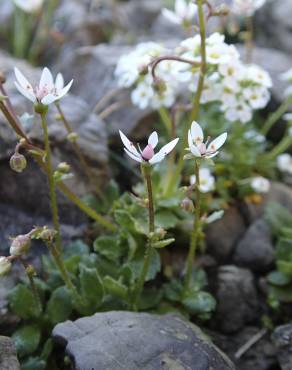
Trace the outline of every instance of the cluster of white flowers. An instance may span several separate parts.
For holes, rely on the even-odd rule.
[[[249,122],[252,118],[253,110],[264,108],[267,104],[270,98],[269,88],[272,86],[272,81],[267,72],[257,65],[246,65],[241,62],[239,54],[234,45],[226,45],[224,36],[218,33],[214,33],[206,40],[207,70],[202,97],[201,103],[219,102],[221,111],[223,111],[226,119],[232,122],[239,121],[243,123]],[[200,49],[200,35],[194,37],[183,41],[180,47],[180,53],[182,57],[201,62]],[[199,78],[199,72],[186,64],[182,66],[183,71],[180,77],[182,81],[188,82],[190,90],[194,92],[197,90],[197,85]]]
[[[232,7],[231,5],[231,10],[235,15],[247,17],[254,15],[254,13],[266,3],[266,0],[233,0]]]
[[[158,75],[166,82],[163,91],[157,91],[153,85],[153,79],[151,75],[148,71],[148,66],[154,58],[164,55],[169,54],[168,50],[163,46],[157,43],[151,42],[138,44],[135,50],[128,54],[121,57],[117,65],[115,72],[120,87],[133,88],[131,96],[132,102],[141,109],[146,109],[147,107],[151,107],[156,110],[162,106],[169,107],[174,103],[175,99],[178,82],[172,78],[173,63],[169,62],[162,63],[158,66],[157,70]]]
[[[280,78],[284,81],[288,82],[289,86],[285,89],[284,94],[285,98],[286,96],[287,98],[292,96],[292,68],[286,72],[281,75]]]
[[[45,0],[14,0],[15,5],[27,13],[35,13],[39,11],[43,5],[44,1]]]
[[[271,79],[267,72],[257,65],[246,65],[241,62],[239,54],[235,47],[226,43],[223,35],[215,33],[206,39],[207,69],[201,103],[218,102],[227,120],[232,122],[239,121],[243,123],[250,121],[254,110],[264,108],[270,99],[269,89],[272,85]],[[196,92],[199,78],[199,69],[190,64],[171,60],[164,60],[158,64],[155,72],[158,78],[165,82],[161,91],[156,91],[153,85],[153,79],[148,66],[154,58],[164,55],[172,55],[189,60],[195,63],[201,63],[200,42],[200,35],[181,41],[180,46],[171,53],[162,46],[153,42],[139,44],[133,52],[120,58],[115,73],[120,87],[132,87],[132,103],[142,109],[149,107],[158,108],[162,106],[169,107],[174,103],[176,97],[183,91]]]

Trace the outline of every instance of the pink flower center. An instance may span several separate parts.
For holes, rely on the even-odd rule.
[[[206,145],[203,143],[201,143],[198,147],[199,150],[202,155],[206,154]]]
[[[154,151],[151,145],[149,143],[144,149],[142,152],[142,155],[143,159],[148,161],[149,160],[154,156]]]
[[[49,94],[49,91],[47,87],[45,86],[41,89],[38,88],[40,87],[36,87],[36,97],[38,101],[40,101],[46,96]]]

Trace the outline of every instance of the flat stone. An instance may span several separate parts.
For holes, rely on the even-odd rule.
[[[75,370],[157,370],[235,370],[234,366],[228,358],[210,342],[198,327],[175,315],[153,315],[146,313],[118,312],[110,312],[106,313],[98,313],[92,316],[79,319],[74,322],[68,321],[57,325],[53,331],[53,339],[60,345],[66,347],[66,352],[73,361]]]
[[[11,339],[7,337],[1,336],[0,337],[0,369],[3,370],[19,370],[20,366],[18,361],[15,347]]]

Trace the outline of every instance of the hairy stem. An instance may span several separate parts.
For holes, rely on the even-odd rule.
[[[147,188],[148,198],[149,223],[149,236],[145,252],[142,270],[136,286],[134,295],[133,304],[133,308],[136,312],[138,302],[142,292],[145,281],[149,268],[151,258],[153,250],[151,240],[151,234],[155,231],[154,207],[153,196],[151,176],[151,167],[147,165],[143,166],[142,164],[142,173],[144,176]]]
[[[193,262],[198,243],[200,233],[201,229],[201,198],[200,185],[199,164],[196,159],[195,165],[196,185],[195,183],[196,201],[195,214],[193,228],[191,235],[191,239],[190,246],[186,262],[186,272],[184,284],[185,284],[185,289],[189,289],[192,277],[192,272]]]
[[[59,216],[57,200],[56,191],[56,186],[55,182],[52,162],[52,158],[48,131],[46,119],[46,113],[41,113],[41,119],[44,137],[45,147],[45,153],[46,171],[49,185],[50,201],[52,215],[54,228],[56,232],[56,246],[58,251],[61,252],[62,248],[62,244],[60,230]]]

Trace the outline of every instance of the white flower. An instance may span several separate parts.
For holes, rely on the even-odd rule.
[[[51,72],[45,67],[43,70],[39,84],[39,85],[34,88],[17,68],[13,69],[15,70],[16,81],[15,84],[18,91],[28,99],[34,103],[39,103],[44,105],[48,105],[60,99],[67,94],[71,87],[74,80],[71,80],[64,88],[64,81],[63,77],[59,72],[54,83]]]
[[[7,257],[2,257],[1,255],[0,260],[0,276],[3,276],[8,273],[11,269],[11,263]]]
[[[254,177],[251,181],[251,186],[254,191],[258,193],[265,193],[269,192],[270,188],[271,185],[269,180],[263,177],[259,176],[258,177]]]
[[[257,10],[265,4],[266,0],[233,0],[233,3],[231,9],[234,14],[247,17],[248,16],[252,16],[255,12]]]
[[[137,106],[142,110],[147,108],[150,104],[150,102],[154,95],[154,93],[153,89],[149,84],[142,82],[137,86],[135,90],[132,91],[131,96],[132,103]]]
[[[286,153],[282,154],[277,157],[277,166],[280,171],[288,173],[291,175],[292,175],[292,157],[290,154]]]
[[[246,123],[252,120],[252,110],[248,104],[247,104],[243,101],[237,101],[235,105],[231,106],[223,105],[221,110],[225,111],[225,117],[228,121],[233,122],[239,121],[243,123]]]
[[[166,18],[171,22],[175,24],[183,24],[187,21],[191,21],[193,19],[197,12],[197,4],[196,6],[193,2],[187,3],[187,1],[183,0],[176,0],[175,3],[175,7],[174,11],[171,11],[165,8],[162,9],[162,15]]]
[[[266,88],[262,87],[248,87],[243,90],[243,95],[253,109],[260,109],[265,107],[270,99],[270,94],[268,90]]]
[[[158,143],[158,137],[157,132],[154,131],[148,138],[148,144],[142,151],[138,145],[139,151],[136,148],[132,142],[120,131],[119,132],[122,141],[124,145],[124,150],[131,158],[140,163],[147,162],[153,165],[162,161],[168,153],[169,153],[173,150],[180,138],[177,138],[165,145],[155,154],[154,150]]]
[[[200,168],[199,173],[199,177],[200,181],[199,188],[202,193],[206,193],[215,189],[215,179],[211,172],[208,168]],[[190,179],[191,186],[197,182],[196,175],[192,175]]]
[[[25,12],[30,13],[34,13],[40,10],[44,2],[44,0],[13,0],[16,6],[20,8]]]
[[[227,138],[227,133],[224,133],[219,136],[208,144],[209,138],[208,138],[206,143],[204,143],[204,135],[202,130],[199,124],[194,121],[191,126],[191,128],[188,133],[188,139],[189,149],[194,156],[196,157],[211,158],[215,156],[219,153],[218,150],[222,147],[225,142]]]

